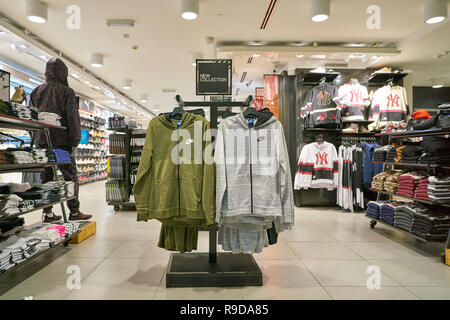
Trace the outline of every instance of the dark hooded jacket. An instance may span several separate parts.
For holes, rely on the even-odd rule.
[[[77,147],[81,138],[81,128],[78,110],[79,109],[76,97],[74,91],[68,86],[68,69],[62,60],[52,58],[47,62],[45,75],[46,77],[46,83],[41,85],[34,89],[31,95],[30,104],[39,109],[39,112],[46,112],[55,113],[61,116],[61,125],[67,128],[67,130],[52,128],[50,130],[51,141],[54,147],[64,148]],[[47,144],[44,134],[40,132],[37,132],[35,143],[40,146],[46,146]]]

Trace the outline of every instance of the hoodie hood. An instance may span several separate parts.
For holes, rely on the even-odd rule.
[[[277,121],[277,120],[273,115],[271,112],[257,112],[257,120],[255,126],[255,128],[260,128],[268,125],[272,123]],[[238,123],[248,130],[249,127],[247,121],[243,114],[244,113],[239,113],[239,114],[235,116],[238,121]]]
[[[45,74],[47,83],[48,82],[53,81],[61,82],[60,83],[66,86],[68,86],[68,68],[63,61],[58,58],[52,58],[47,62],[46,66],[46,70]]]
[[[194,123],[200,116],[198,116],[190,112],[185,111],[182,115],[180,128],[184,128]],[[169,128],[173,129],[177,129],[177,121],[179,120],[172,120],[168,117],[170,117],[170,113],[164,113],[158,117],[159,121],[164,125]]]

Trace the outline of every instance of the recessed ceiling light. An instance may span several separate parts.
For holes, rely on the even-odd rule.
[[[431,79],[432,88],[436,88],[435,89],[444,87],[443,83],[442,83],[443,81],[439,79]]]
[[[34,23],[39,23],[41,24],[46,22],[47,20],[47,4],[44,3],[39,1],[31,0],[26,0],[25,8],[26,12],[27,19]]]
[[[92,53],[90,57],[90,63],[92,67],[99,68],[103,66],[103,55],[98,53]]]
[[[75,73],[70,74],[74,77],[74,78],[79,79],[81,76]]]
[[[260,57],[262,55],[258,53],[254,53],[252,56],[256,58],[256,57]]]
[[[426,24],[434,24],[439,23],[445,20],[446,20],[448,14],[447,11],[447,1],[445,0],[433,0],[425,5],[424,10],[424,20]]]
[[[326,55],[311,55],[311,58],[316,59],[326,59]]]
[[[148,100],[148,96],[147,94],[143,94],[142,96],[141,94],[141,102],[143,103],[147,103],[149,99]]]
[[[12,50],[16,50],[17,48],[15,44],[11,44],[11,46]]]
[[[297,59],[298,58],[300,58],[304,57],[304,54],[296,54]]]
[[[126,90],[130,90],[132,86],[132,80],[130,79],[126,79],[123,81],[122,88]]]
[[[325,21],[329,18],[330,12],[330,0],[310,0],[310,15],[313,22],[321,22]]]
[[[5,31],[1,30],[0,31],[0,35],[4,35],[5,33]]]
[[[438,85],[434,85],[431,87],[436,89],[438,88],[442,88],[445,86],[441,84],[436,84]]]
[[[134,27],[135,25],[135,20],[131,19],[109,19],[106,21],[106,25],[109,27]]]
[[[30,47],[26,46],[28,45],[22,44],[19,46],[24,49],[28,49]]]
[[[199,1],[197,0],[180,0],[180,14],[183,19],[188,20],[194,20],[198,17],[199,13]]]

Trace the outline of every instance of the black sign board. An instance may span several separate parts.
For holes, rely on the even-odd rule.
[[[232,95],[232,59],[198,59],[196,62],[196,95]]]

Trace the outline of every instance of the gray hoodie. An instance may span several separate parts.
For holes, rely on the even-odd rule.
[[[260,112],[253,127],[249,127],[248,120],[241,114],[224,119],[219,125],[215,149],[216,175],[216,222],[220,225],[224,224],[242,223],[246,221],[263,226],[267,226],[274,220],[278,232],[288,229],[294,224],[294,204],[289,161],[283,128],[280,122],[270,114]]]

